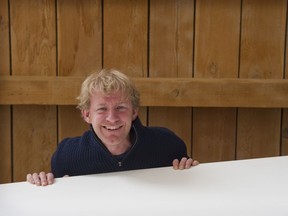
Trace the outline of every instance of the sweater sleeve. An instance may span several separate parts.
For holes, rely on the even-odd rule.
[[[168,136],[171,143],[172,149],[173,147],[173,152],[175,152],[175,159],[181,160],[181,158],[186,157],[188,157],[187,150],[187,148],[185,142],[173,132],[172,131],[168,129],[168,133],[170,133],[170,136]]]
[[[65,168],[65,163],[63,155],[63,150],[65,146],[66,142],[67,144],[68,139],[64,139],[64,140],[60,142],[57,148],[57,149],[53,155],[51,159],[51,170],[55,178],[62,177],[67,174],[65,171],[64,166]]]
[[[183,140],[172,131],[170,129],[161,127],[152,127],[154,128],[150,128],[150,139],[149,143],[153,143],[153,146],[150,147],[155,149],[156,145],[158,150],[158,151],[169,160],[169,164],[172,164],[172,161],[175,159],[181,160],[181,158],[186,157],[188,157],[186,144]]]

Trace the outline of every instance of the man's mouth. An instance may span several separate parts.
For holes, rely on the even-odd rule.
[[[103,126],[104,128],[108,130],[113,131],[120,129],[122,126],[122,125],[118,126]]]

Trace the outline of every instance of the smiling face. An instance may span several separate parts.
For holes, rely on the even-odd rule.
[[[82,110],[82,114],[84,119],[87,123],[91,124],[95,132],[102,142],[113,155],[121,154],[128,150],[131,146],[130,137],[129,135],[132,123],[138,115],[138,110],[133,107],[131,101],[126,99],[123,95],[119,92],[112,93],[108,95],[105,95],[99,91],[95,90],[90,97],[90,107],[86,110]]]

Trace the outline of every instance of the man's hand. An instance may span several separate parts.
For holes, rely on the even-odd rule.
[[[193,158],[189,158],[183,157],[180,161],[180,163],[178,159],[174,159],[172,163],[174,169],[177,170],[189,169],[190,167],[198,165],[200,163],[196,160],[191,159]]]
[[[27,174],[26,178],[27,182],[32,183],[30,184],[35,184],[37,186],[45,186],[53,184],[54,180],[54,177],[52,173],[39,172],[41,173],[37,174],[39,173]]]

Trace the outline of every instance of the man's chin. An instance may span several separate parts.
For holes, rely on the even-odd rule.
[[[118,137],[112,136],[114,137],[105,138],[104,141],[105,145],[110,146],[115,146],[119,145],[120,142]]]

